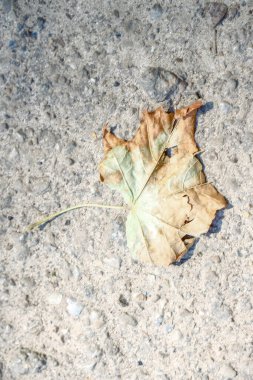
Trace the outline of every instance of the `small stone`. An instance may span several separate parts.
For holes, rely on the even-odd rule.
[[[23,363],[21,358],[17,357],[18,358],[14,359],[10,366],[11,373],[17,378],[20,376],[18,375],[24,375],[29,373],[29,369],[25,367]]]
[[[252,380],[252,378],[251,374],[253,374],[253,360],[249,358],[248,359],[244,359],[240,360],[240,372],[243,371],[246,376],[242,378],[244,379],[242,380]]]
[[[156,281],[156,275],[152,273],[151,273],[146,276],[147,282],[147,283],[154,284]]]
[[[38,17],[37,20],[37,24],[40,32],[41,31],[45,28],[46,19],[42,17]]]
[[[66,153],[68,154],[72,154],[76,148],[77,147],[77,143],[74,141],[73,141],[69,143],[66,148]]]
[[[235,90],[236,89],[238,85],[238,81],[235,79],[232,79],[228,80],[227,84],[227,88],[230,92]]]
[[[237,90],[238,85],[238,81],[232,78],[227,80],[226,80],[223,85],[222,89],[222,93],[226,96],[234,95],[236,88]]]
[[[221,102],[219,106],[221,111],[222,112],[226,114],[227,114],[232,111],[233,107],[232,105],[227,102]]]
[[[162,325],[164,318],[164,316],[163,315],[159,315],[155,320],[155,324],[158,326]]]
[[[35,280],[31,277],[28,276],[23,278],[23,282],[24,286],[28,286],[26,287],[31,288],[35,286],[36,284]]]
[[[216,272],[211,270],[208,268],[205,270],[203,270],[203,278],[206,284],[209,285],[210,285],[217,282],[218,278],[218,276]]]
[[[221,378],[230,379],[235,377],[237,373],[236,372],[232,367],[230,364],[223,364],[220,369],[219,372],[219,374],[223,377]]]
[[[7,123],[1,123],[0,126],[0,133],[2,133],[8,131],[9,127]]]
[[[15,51],[13,50],[16,50],[17,46],[17,42],[14,40],[10,40],[8,44],[8,46],[11,50]]]
[[[83,305],[78,302],[75,299],[69,298],[67,300],[67,310],[70,315],[74,317],[79,317],[84,307]]]
[[[231,309],[227,306],[222,304],[222,305],[218,303],[214,303],[212,307],[212,312],[213,316],[220,320],[229,321],[231,320],[233,315]]]
[[[12,330],[13,329],[11,325],[7,324],[5,327],[5,332],[7,335],[10,334],[10,333]]]
[[[188,317],[191,317],[192,315],[192,314],[188,309],[184,308],[180,313],[180,316],[184,319]]]
[[[57,136],[53,133],[47,129],[42,129],[42,130],[38,138],[38,142],[40,145],[41,146],[45,147],[45,149],[51,149],[55,147],[57,140]]]
[[[174,98],[186,88],[187,84],[179,79],[174,73],[161,67],[148,67],[144,71],[140,80],[140,84],[148,95],[153,99],[157,101],[162,101]],[[182,86],[178,86],[181,82]]]
[[[75,164],[75,160],[71,158],[67,158],[67,163],[71,166],[73,166]]]
[[[124,246],[125,242],[125,223],[123,218],[122,217],[118,217],[113,223],[112,229],[111,238],[112,241],[117,243],[117,245]]]
[[[45,354],[33,351],[26,349],[21,349],[20,353],[16,359],[12,362],[11,367],[11,371],[14,376],[17,376],[14,378],[19,378],[19,375],[31,374],[40,373],[47,368],[47,357]]]
[[[228,14],[228,20],[231,21],[235,18],[239,16],[240,14],[240,5],[238,4],[233,4],[229,7]]]
[[[16,134],[16,137],[18,141],[22,143],[23,142],[27,139],[27,136],[25,132],[21,129],[19,129]]]
[[[57,305],[61,303],[62,299],[62,294],[58,293],[52,293],[50,294],[46,297],[47,301],[50,305]]]
[[[78,267],[75,266],[71,268],[70,273],[71,278],[72,278],[77,281],[81,279],[81,275],[80,271]]]
[[[89,315],[90,323],[94,329],[100,329],[105,324],[104,319],[102,315],[102,314],[97,311],[93,310]]]
[[[118,257],[109,257],[104,259],[104,263],[109,266],[118,270],[119,268],[120,270],[122,260]]]
[[[250,250],[244,249],[240,249],[236,251],[236,255],[239,257],[243,257],[245,258],[249,256],[250,254]]]
[[[123,307],[127,307],[129,304],[128,300],[121,294],[119,298],[119,304]]]
[[[165,327],[166,334],[167,333],[171,333],[173,331],[174,327],[174,326],[170,324],[166,324]]]
[[[204,13],[205,15],[210,17],[211,19],[212,24],[214,28],[220,23],[221,23],[227,14],[228,8],[224,3],[218,2],[210,2],[205,5]]]
[[[170,339],[174,342],[179,342],[182,338],[183,336],[180,330],[179,329],[175,329],[174,331],[174,328],[170,335]]]
[[[248,211],[244,210],[242,213],[242,216],[245,218],[249,218],[253,215]]]
[[[43,329],[43,324],[40,318],[39,317],[35,317],[30,320],[27,321],[27,325],[26,328],[29,332],[30,333],[35,335],[39,335]]]
[[[123,324],[135,327],[138,323],[136,319],[132,316],[128,314],[123,314],[121,318],[121,320],[123,323]]]
[[[19,159],[20,155],[18,149],[15,147],[13,147],[13,148],[10,152],[8,156],[8,158],[10,161],[14,161]]]
[[[37,194],[43,194],[47,192],[51,189],[50,181],[48,177],[30,177],[29,182],[31,191]]]
[[[95,293],[95,290],[93,286],[86,286],[84,289],[84,293],[85,297],[89,299],[93,297],[94,297]]]
[[[234,178],[229,178],[227,182],[229,187],[234,191],[237,191],[239,189],[240,185],[236,179]]]
[[[155,370],[154,378],[157,380],[169,380],[172,378],[170,377],[164,373],[164,370],[158,369]]]
[[[8,0],[3,0],[2,2],[3,12],[8,13],[12,10],[13,6],[13,2]]]
[[[101,359],[103,354],[99,347],[96,345],[92,344],[90,345],[84,346],[85,350],[85,354],[87,358],[87,360],[84,360],[84,368],[88,370],[93,371],[95,368],[97,364]]]
[[[118,10],[116,8],[113,12],[113,15],[117,18],[121,17],[120,16],[120,14]]]
[[[221,262],[221,258],[219,256],[215,255],[211,257],[212,262],[216,264],[219,264]]]
[[[132,298],[138,302],[142,302],[147,300],[147,295],[144,293],[133,293],[132,297],[134,297]]]
[[[91,138],[95,141],[98,137],[96,132],[94,130],[91,134]]]
[[[160,4],[159,5],[158,3],[154,5],[150,11],[150,19],[153,20],[157,20],[162,16],[163,10]]]
[[[85,369],[89,371],[93,371],[95,368],[97,364],[97,360],[95,359],[90,359],[86,361],[84,360],[83,364],[84,368]]]

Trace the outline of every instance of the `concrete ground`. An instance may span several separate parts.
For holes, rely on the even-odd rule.
[[[0,378],[7,380],[31,379],[106,380],[112,379],[135,380],[197,380],[253,379],[252,308],[253,169],[252,164],[253,129],[252,78],[253,56],[253,0],[222,1],[217,4],[201,0],[122,1],[88,0],[2,0],[0,7],[0,168],[1,172],[0,225],[1,252],[0,263],[1,294],[0,351]],[[198,114],[197,139],[208,178],[229,201],[227,209],[219,213],[209,233],[202,236],[184,262],[164,269],[134,262],[127,248],[124,226],[126,215],[118,211],[93,208],[74,211],[56,219],[42,230],[23,234],[26,226],[44,215],[84,201],[111,204],[122,204],[122,197],[100,184],[97,167],[102,157],[102,126],[107,121],[121,137],[130,138],[138,126],[139,114],[143,108],[153,109],[161,104],[168,108],[183,106],[201,97],[207,103]]]

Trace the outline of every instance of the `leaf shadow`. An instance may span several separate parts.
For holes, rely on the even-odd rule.
[[[196,117],[196,131],[198,128],[199,122],[199,118],[200,116],[205,114],[214,108],[214,103],[212,102],[206,102],[198,111]],[[205,171],[205,165],[201,156],[201,152],[202,154],[201,150],[197,155],[199,160],[200,161],[203,168],[204,173]]]
[[[207,233],[203,234],[209,237],[213,234],[220,232],[221,230],[222,223],[224,216],[225,209],[230,209],[234,206],[230,203],[226,206],[227,207],[217,211],[214,219]],[[197,237],[194,243],[184,256],[178,261],[173,263],[173,265],[177,266],[181,266],[182,265],[189,260],[193,256],[194,252],[194,251],[199,240]]]
[[[211,236],[211,234],[217,233],[221,231],[222,222],[224,217],[224,213],[226,209],[232,209],[233,207],[234,206],[230,203],[228,203],[226,207],[222,209],[217,211],[216,214],[216,215],[208,231],[205,235],[209,237]]]
[[[51,224],[51,220],[49,221],[48,221],[39,226],[38,229],[41,231],[43,231],[50,222]],[[54,219],[56,219],[55,217]]]
[[[222,222],[224,215],[225,208],[217,211],[214,219],[208,231],[205,235],[209,237],[212,233],[217,233],[221,230]],[[179,261],[174,263],[175,266],[180,266],[189,260],[193,255],[197,244],[199,240],[199,238],[197,238],[194,243],[184,256]],[[196,120],[196,130],[198,127],[199,117],[205,114],[214,108],[214,106],[213,102],[207,102],[198,110]],[[205,170],[205,165],[200,155],[199,154],[198,158],[202,165],[204,172]],[[227,208],[231,208],[233,207],[230,203],[226,206],[226,210]]]
[[[197,113],[197,120],[198,122],[198,117],[205,114],[214,108],[214,104],[211,100],[211,102],[207,102],[199,108],[199,109]]]
[[[50,220],[45,221],[44,223],[39,226],[38,227],[39,230],[42,231],[46,228],[48,224],[49,224],[53,221],[62,216],[62,215],[63,214],[52,217]]]
[[[173,263],[174,266],[180,266],[190,259],[191,259],[192,255],[193,256],[195,248],[199,240],[199,238],[196,238],[195,242],[193,244],[187,252],[180,260]]]

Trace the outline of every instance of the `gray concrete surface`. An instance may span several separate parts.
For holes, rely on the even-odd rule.
[[[203,1],[164,0],[156,1],[3,0],[0,7],[0,124],[1,196],[0,237],[1,241],[0,274],[1,284],[0,371],[2,379],[135,380],[226,379],[253,380],[252,341],[252,217],[253,213],[252,186],[253,107],[252,100],[253,34],[252,29],[253,1],[222,1],[219,6]],[[84,209],[60,217],[40,231],[23,234],[23,228],[43,215],[83,201],[94,201],[121,205],[122,198],[99,183],[97,166],[102,157],[101,128],[107,120],[119,135],[129,138],[137,128],[140,109],[152,109],[161,104],[168,108],[186,105],[201,96],[207,104],[198,114],[197,141],[204,152],[203,159],[207,176],[228,199],[230,206],[218,216],[211,230],[196,243],[190,258],[180,265],[158,268],[133,262],[127,249],[124,228],[125,215],[114,210]]]

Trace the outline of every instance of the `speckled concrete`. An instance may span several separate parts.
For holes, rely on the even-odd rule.
[[[253,135],[252,73],[253,61],[253,1],[222,1],[219,5],[201,1],[170,0],[157,2],[150,1],[18,0],[2,0],[0,7],[0,168],[1,172],[0,227],[1,250],[0,265],[1,302],[0,315],[0,378],[7,380],[31,379],[106,380],[112,379],[135,380],[202,380],[225,379],[253,380],[252,344],[252,290],[253,180],[252,157]],[[229,207],[218,215],[209,233],[202,236],[184,262],[164,269],[133,262],[126,246],[124,223],[126,215],[115,210],[87,209],[77,210],[56,219],[41,231],[23,234],[24,228],[43,215],[83,201],[122,204],[120,195],[112,192],[99,182],[97,166],[102,157],[101,128],[107,121],[121,137],[130,138],[137,127],[140,110],[144,108],[153,109],[162,103],[167,109],[185,105],[200,97],[207,103],[198,114],[197,141],[204,152],[202,156],[208,178],[229,201]]]

